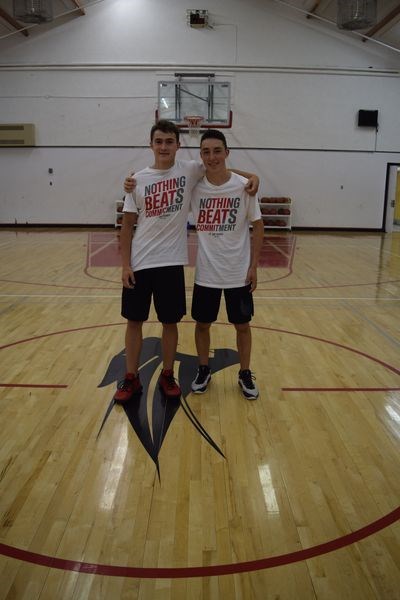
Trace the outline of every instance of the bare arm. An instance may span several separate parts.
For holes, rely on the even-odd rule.
[[[125,212],[123,215],[122,225],[120,237],[120,245],[122,261],[122,282],[124,287],[130,288],[134,288],[134,275],[131,266],[131,246],[134,228],[138,217],[137,213],[131,213]]]
[[[257,267],[263,243],[264,233],[264,224],[262,218],[251,223],[253,227],[252,233],[251,244],[251,253],[250,264],[247,275],[246,282],[251,284],[250,292],[252,292],[256,289],[257,285]]]

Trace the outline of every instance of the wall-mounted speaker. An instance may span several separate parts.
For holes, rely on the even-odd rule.
[[[378,110],[358,110],[358,127],[371,127],[378,128]]]

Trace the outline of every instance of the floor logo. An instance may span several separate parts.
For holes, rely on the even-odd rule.
[[[191,409],[187,399],[191,391],[191,383],[195,376],[198,365],[198,357],[177,352],[176,359],[179,364],[179,370],[176,374],[182,391],[182,397],[175,400],[167,399],[156,385],[152,400],[152,425],[151,430],[148,415],[148,391],[150,383],[156,371],[161,369],[162,364],[161,345],[160,338],[150,337],[144,339],[140,360],[140,377],[143,388],[142,394],[123,405],[127,417],[142,444],[154,462],[160,476],[158,457],[163,441],[176,413],[181,407],[191,422],[198,431],[217,452],[224,456],[221,450],[204,428]],[[123,378],[125,373],[125,349],[113,357],[103,378],[98,387],[103,387],[117,382]],[[239,362],[238,352],[230,349],[216,349],[208,364],[213,374]],[[111,399],[99,431],[99,436],[115,404]]]

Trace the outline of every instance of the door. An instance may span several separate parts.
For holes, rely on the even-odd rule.
[[[399,193],[398,189],[399,185],[398,180],[399,182],[400,164],[391,164],[389,167],[387,181],[386,209],[385,228],[385,232],[389,233],[393,231],[393,227],[395,216],[395,205],[396,207],[396,215],[400,208],[396,199]],[[399,216],[396,216],[396,219],[400,218]]]
[[[399,226],[400,226],[400,168],[397,168],[396,188],[395,195],[394,219],[393,221],[394,225]]]

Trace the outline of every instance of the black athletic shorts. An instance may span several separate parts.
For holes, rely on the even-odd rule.
[[[171,324],[179,322],[186,313],[186,299],[185,290],[184,269],[182,265],[176,266],[166,266],[140,270],[135,272],[135,287],[131,289],[123,287],[122,296],[122,306],[121,313],[124,318],[134,321],[144,321],[148,320],[152,296],[158,319],[161,323]]]
[[[217,318],[220,306],[222,290],[224,293],[226,308],[229,322],[235,324],[242,324],[250,321],[254,313],[254,307],[252,294],[250,291],[250,284],[243,287],[226,289],[206,287],[194,284],[191,314],[194,320],[203,323],[213,323]]]

